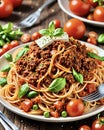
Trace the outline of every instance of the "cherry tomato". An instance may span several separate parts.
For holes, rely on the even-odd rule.
[[[5,52],[6,51],[2,48],[1,50],[0,48],[0,56],[2,56]]]
[[[12,48],[13,48],[19,45],[19,42],[16,40],[12,40],[14,41],[10,41],[12,42],[10,43]]]
[[[93,2],[93,0],[87,0],[87,1],[91,6],[95,7],[99,4],[97,2]]]
[[[72,100],[68,102],[66,106],[66,110],[69,116],[75,117],[73,116],[79,116],[83,114],[84,112],[84,103],[79,99],[72,99]]]
[[[2,18],[7,17],[11,15],[13,10],[13,5],[11,1],[9,0],[0,0],[0,18]]]
[[[61,101],[56,101],[54,104],[54,105],[57,110],[62,110],[63,106],[63,102]]]
[[[31,35],[31,39],[34,40],[35,40],[41,37],[41,34],[39,32],[35,32]]]
[[[93,37],[89,37],[87,40],[87,42],[92,44],[97,45],[97,41],[96,38]]]
[[[94,11],[93,13],[93,17],[95,21],[97,21],[104,22],[104,7],[102,6],[97,6]]]
[[[104,130],[104,117],[100,117],[100,118],[95,120],[94,122],[93,120],[92,126],[92,130]]]
[[[91,128],[87,125],[83,125],[77,130],[91,130]]]
[[[93,13],[90,13],[87,17],[88,20],[94,20],[93,15]]]
[[[31,37],[30,34],[23,34],[21,37],[21,41],[24,43],[30,42],[31,41]]]
[[[5,51],[5,52],[11,49],[12,47],[10,43],[8,43],[4,45],[3,48]]]
[[[97,39],[98,38],[98,34],[96,32],[92,31],[91,31],[88,33],[88,37],[93,37]]]
[[[54,22],[55,25],[55,28],[60,28],[60,20],[56,19],[52,21]]]
[[[28,112],[31,108],[33,106],[33,102],[31,100],[27,99],[23,101],[20,106],[21,108],[22,109],[26,112]]]
[[[85,1],[81,0],[70,0],[69,3],[69,7],[71,11],[75,14],[79,16],[84,16],[89,13],[91,6],[90,4]]]
[[[22,4],[23,0],[11,0],[13,4],[14,8],[20,6]]]
[[[79,39],[83,38],[84,35],[86,31],[86,28],[83,22],[77,19],[73,18],[69,20],[64,24],[64,31],[68,33],[69,36],[73,36],[74,38]]]

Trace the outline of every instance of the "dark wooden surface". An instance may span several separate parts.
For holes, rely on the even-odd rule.
[[[18,115],[17,115],[14,113],[13,113],[4,107],[0,104],[0,110],[13,122],[21,129],[19,130],[78,130],[78,129],[81,125],[86,124],[90,126],[93,120],[96,119],[97,115],[94,116],[83,120],[71,122],[63,123],[51,123],[43,122],[27,119]],[[38,21],[36,25],[35,25],[31,28],[23,30],[22,31],[32,34],[34,32],[39,30],[40,29],[45,28],[47,27],[49,22],[54,19],[59,19],[61,22],[61,26],[63,26],[66,21],[71,18],[71,17],[65,14],[59,7],[57,2],[53,4],[45,9],[42,13],[39,20]],[[18,8],[14,10],[13,14],[8,18],[2,19],[0,19],[0,24],[4,24],[9,22],[10,21],[14,23],[15,24],[19,23],[20,21],[32,12],[33,12],[41,5],[46,1],[44,0],[24,0],[23,4]],[[98,34],[103,33],[104,33],[104,27],[98,27],[91,25],[86,24],[87,31],[86,32],[85,36],[83,40],[85,40],[88,32],[94,30],[92,31],[96,31]],[[0,130],[4,130],[4,129],[0,123]],[[99,47],[103,48],[104,50],[104,46],[99,45]],[[100,114],[103,116],[104,116],[104,111]]]

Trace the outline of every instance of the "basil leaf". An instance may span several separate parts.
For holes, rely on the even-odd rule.
[[[38,32],[43,35],[48,36],[50,32],[49,31],[48,29],[43,29]]]
[[[23,85],[20,87],[20,89],[18,95],[19,98],[21,98],[25,95],[26,95],[29,90],[29,87],[27,83]]]
[[[77,72],[76,72],[74,68],[72,68],[72,73],[76,81],[81,82],[79,83],[83,84],[83,75]]]
[[[66,79],[64,78],[56,78],[56,79],[52,81],[52,82],[49,86],[48,90],[52,92],[59,92],[60,91],[65,87],[66,83]]]
[[[12,68],[11,67],[10,65],[6,65],[2,68],[1,72],[10,72],[8,71]]]
[[[99,56],[95,53],[91,52],[88,52],[88,55],[89,57],[97,59],[101,61],[104,61],[104,56]]]
[[[3,86],[7,84],[7,79],[3,77],[1,78],[0,79],[0,85]]]
[[[104,45],[104,33],[99,35],[97,40],[98,40],[99,43],[103,43]]]
[[[28,47],[24,47],[24,49],[22,50],[17,54],[14,62],[15,62],[19,59],[25,54],[28,52],[29,48]]]
[[[12,59],[12,54],[7,53],[8,54],[6,54],[3,56],[7,59],[5,60],[12,62],[13,58]]]
[[[53,21],[51,23],[50,21],[48,28],[49,32],[53,32],[55,29],[55,25]]]
[[[64,34],[64,32],[62,28],[57,28],[55,31],[54,29],[53,36],[59,36],[63,34]]]

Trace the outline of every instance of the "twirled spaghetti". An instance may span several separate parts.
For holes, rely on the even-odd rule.
[[[54,41],[51,45],[47,47],[43,50],[38,47],[36,43],[32,43],[29,47],[29,51],[25,54],[19,59],[15,62],[11,62],[11,68],[8,73],[2,72],[1,71],[0,77],[7,77],[7,84],[0,89],[0,93],[7,101],[23,110],[21,106],[22,103],[27,100],[32,102],[31,107],[25,111],[31,114],[36,114],[40,115],[47,111],[51,113],[51,112],[55,111],[59,114],[57,115],[60,116],[60,113],[64,110],[66,110],[66,105],[70,100],[75,99],[80,99],[81,97],[86,95],[96,90],[99,85],[99,84],[104,83],[104,62],[97,59],[92,58],[88,56],[88,53],[91,52],[95,51],[95,50],[88,48],[84,45],[83,45],[78,41],[70,37],[69,42],[59,41]],[[65,78],[66,82],[65,87],[61,90],[57,92],[53,92],[48,89],[53,80],[57,79],[58,78]],[[28,99],[27,94],[20,98],[18,96],[21,86],[26,83],[27,83],[29,87],[29,92],[34,91],[38,93],[36,96],[29,98]],[[86,102],[85,109],[84,111],[89,111],[89,108],[92,108],[99,104],[101,105],[104,104],[104,98],[96,102],[90,103],[91,102]],[[73,74],[72,70],[73,68],[79,73],[83,76],[83,84],[78,81],[77,81]],[[62,104],[60,111],[53,105],[58,101],[62,102],[63,106]],[[33,104],[37,104],[39,109],[35,110],[32,108]],[[15,60],[15,55],[14,58]]]

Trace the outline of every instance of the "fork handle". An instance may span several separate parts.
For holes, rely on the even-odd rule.
[[[9,126],[14,130],[19,130],[19,128],[12,123],[0,110],[0,118],[5,121],[8,125]]]
[[[44,8],[55,1],[57,0],[48,0],[41,6],[40,6],[38,10],[41,12]]]

